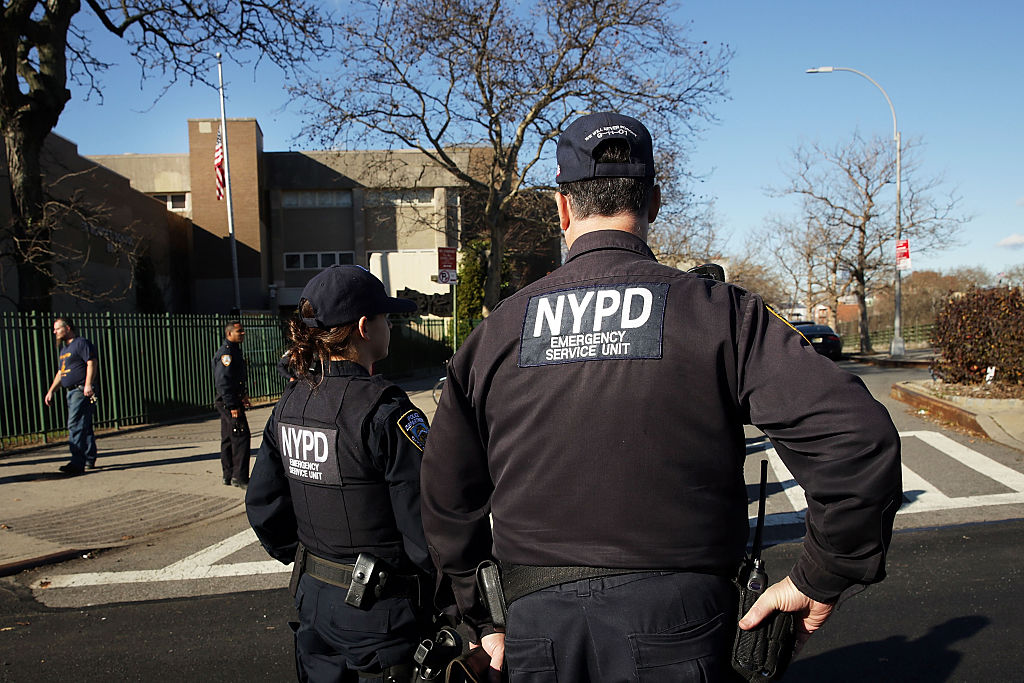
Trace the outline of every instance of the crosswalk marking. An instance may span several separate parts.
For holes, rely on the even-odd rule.
[[[247,529],[161,569],[84,573],[59,576],[45,580],[46,587],[50,589],[115,584],[137,583],[230,577],[285,572],[290,572],[292,568],[274,560],[220,564],[215,563],[259,540],[251,528]]]
[[[50,578],[40,584],[52,589],[113,584],[143,583],[284,573],[292,569],[274,560],[217,564],[221,560],[259,541],[250,527],[161,569],[72,574]],[[902,465],[904,490],[912,495],[912,500],[904,502],[899,514],[999,505],[1024,503],[1024,474],[997,462],[940,433],[927,431],[900,432],[901,439],[916,438],[984,476],[1010,489],[1009,493],[956,497],[947,496],[936,486],[919,475],[906,465]],[[750,455],[757,453],[768,459],[775,480],[781,488],[786,506],[792,509],[766,515],[766,526],[803,524],[806,511],[806,501],[803,489],[799,486],[775,449],[764,442],[750,447]]]
[[[911,495],[909,500],[904,502],[898,514],[918,513],[940,510],[962,509],[986,506],[1024,503],[1024,474],[1002,464],[960,443],[941,433],[929,431],[900,432],[901,439],[916,438],[982,475],[1012,490],[1006,493],[951,497],[946,495],[935,485],[925,479],[905,464],[902,465],[903,481],[903,490]],[[763,456],[767,458],[771,468],[790,506],[796,512],[767,515],[764,523],[768,526],[789,524],[795,521],[802,522],[807,507],[803,490],[796,482],[774,448],[759,446]]]

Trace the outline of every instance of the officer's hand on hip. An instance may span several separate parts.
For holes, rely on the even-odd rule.
[[[833,611],[834,606],[816,601],[802,593],[788,576],[781,581],[770,586],[756,601],[739,623],[740,627],[746,630],[754,628],[764,619],[776,610],[794,613],[796,618],[796,645],[794,654],[799,651],[810,635],[824,623]]]
[[[489,680],[495,682],[500,681],[500,674],[503,663],[504,655],[505,637],[505,633],[492,633],[481,638],[481,645],[485,651],[491,658],[489,674]]]
[[[242,401],[243,402],[243,406],[245,410],[251,409],[252,405],[249,398],[248,397],[244,397]]]

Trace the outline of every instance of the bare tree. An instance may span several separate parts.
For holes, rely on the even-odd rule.
[[[802,197],[802,211],[806,224],[815,226],[821,237],[815,242],[827,273],[848,273],[860,312],[860,351],[871,352],[867,304],[869,295],[891,279],[895,265],[895,196],[889,189],[895,182],[894,154],[889,141],[878,138],[866,140],[856,133],[851,142],[828,148],[815,144],[794,149],[788,185],[779,193]],[[952,194],[939,196],[940,177],[919,179],[917,153],[920,143],[906,142],[903,148],[903,202],[902,237],[911,240],[916,253],[949,247],[961,226],[968,218],[956,215],[960,199]]]
[[[655,222],[651,224],[648,236],[648,244],[660,262],[683,270],[702,263],[723,261],[725,246],[713,199],[692,194],[685,189],[685,183],[675,183],[671,181],[662,196],[663,208]]]
[[[8,240],[17,267],[21,307],[46,307],[54,282],[53,274],[52,233],[58,227],[47,217],[40,159],[44,141],[56,125],[71,94],[68,81],[84,86],[87,94],[101,94],[97,76],[110,65],[98,59],[84,30],[81,0],[3,0],[0,24],[0,120],[15,207]],[[331,49],[331,23],[311,0],[185,0],[158,2],[147,0],[86,0],[84,4],[106,30],[123,39],[129,52],[140,65],[142,77],[158,77],[169,87],[179,79],[210,84],[215,51],[222,49],[234,58],[247,49],[286,68]]]
[[[311,122],[307,130],[328,146],[365,145],[367,139],[419,150],[485,198],[482,215],[490,243],[484,305],[487,311],[498,302],[510,207],[521,191],[552,185],[554,163],[551,144],[569,122],[584,112],[613,109],[638,116],[650,126],[660,146],[684,149],[702,125],[714,119],[710,107],[725,96],[723,86],[732,51],[687,38],[687,28],[671,21],[666,0],[533,2],[515,3],[499,0],[362,0],[352,9],[341,68],[336,74],[313,74],[294,91],[306,100]],[[449,150],[461,145],[482,146],[488,151],[477,168],[462,167]]]
[[[784,277],[773,263],[764,261],[765,253],[760,243],[749,242],[741,254],[726,259],[728,264],[727,277],[728,281],[761,296],[764,302],[778,309],[788,298],[789,294]]]

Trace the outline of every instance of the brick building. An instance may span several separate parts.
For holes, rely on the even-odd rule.
[[[49,244],[43,247],[53,253],[50,261],[54,278],[63,285],[49,299],[50,310],[66,312],[144,312],[187,311],[192,307],[187,265],[189,259],[191,225],[187,218],[168,211],[148,194],[133,190],[127,178],[78,154],[77,145],[56,134],[48,135],[40,157],[48,216],[56,216]],[[21,285],[13,258],[0,257],[0,311],[16,310],[22,302]],[[0,145],[0,223],[9,226],[14,210],[9,173],[3,149]],[[10,244],[3,244],[2,252],[7,254]]]
[[[264,152],[262,132],[255,119],[230,119],[227,123],[228,156],[242,310],[291,310],[297,303],[302,286],[317,271],[334,263],[353,263],[370,267],[392,293],[408,288],[425,294],[446,293],[449,287],[431,282],[438,246],[456,246],[460,232],[460,181],[416,151],[356,151]],[[191,310],[198,312],[225,312],[233,306],[234,295],[226,201],[217,199],[213,157],[220,121],[216,119],[188,120],[189,150],[187,154],[91,156],[91,160],[129,179],[133,188],[166,204],[167,210],[192,220],[187,267],[191,292]],[[466,168],[483,149],[452,150],[453,157]]]

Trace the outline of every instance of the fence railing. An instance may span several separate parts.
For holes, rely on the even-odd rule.
[[[905,343],[929,342],[935,323],[928,323],[903,328],[902,333]],[[839,331],[843,341],[843,348],[846,353],[858,351],[860,347],[860,341],[858,325],[855,321],[845,325],[840,325]],[[894,328],[888,327],[871,330],[870,335],[871,342],[876,351],[888,346],[894,337]]]
[[[211,411],[215,395],[211,359],[224,340],[225,316],[188,314],[131,314],[106,312],[69,315],[79,334],[96,345],[99,356],[99,397],[94,427],[113,428],[152,423]],[[60,313],[1,312],[0,321],[0,451],[28,443],[66,438],[66,402],[62,391],[48,409],[42,400],[57,370],[57,347],[51,326]],[[375,368],[381,373],[395,375],[439,365],[451,355],[449,319],[415,319],[394,321],[390,356]],[[287,344],[281,318],[268,314],[249,314],[239,317],[246,331],[243,349],[248,362],[249,394],[253,400],[277,398],[286,383],[275,367]]]

